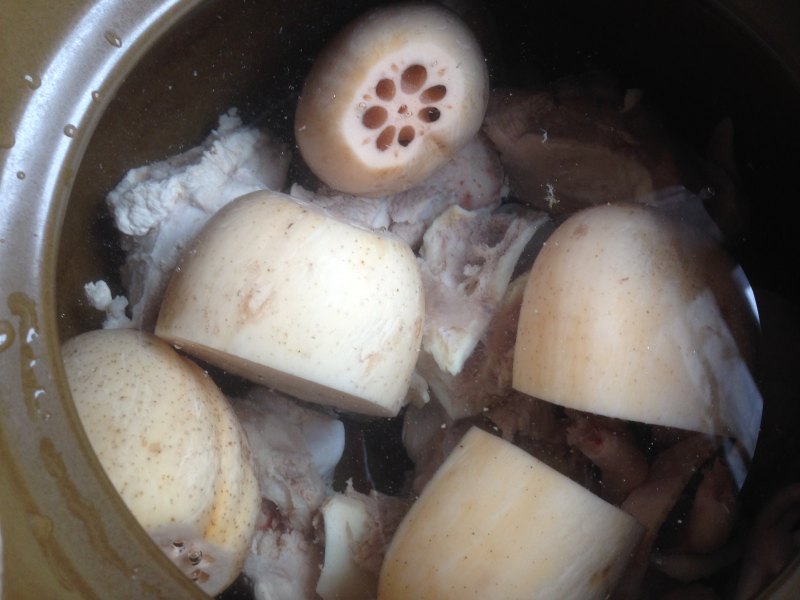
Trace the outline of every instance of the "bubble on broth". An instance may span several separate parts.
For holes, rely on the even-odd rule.
[[[14,146],[16,141],[14,133],[8,130],[0,129],[0,149],[10,149]]]
[[[35,90],[39,88],[42,83],[41,79],[38,75],[34,74],[26,74],[24,77],[26,84],[30,89]]]
[[[122,48],[122,41],[118,34],[111,30],[109,30],[104,33],[104,39],[112,46],[116,48]]]

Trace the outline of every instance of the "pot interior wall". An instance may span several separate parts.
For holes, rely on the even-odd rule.
[[[486,46],[493,86],[522,86],[592,69],[605,70],[617,76],[623,86],[641,88],[662,111],[669,129],[701,155],[713,130],[723,117],[730,117],[734,126],[736,158],[744,189],[751,202],[751,227],[730,246],[757,290],[765,290],[797,305],[800,300],[797,281],[798,263],[793,223],[786,213],[800,184],[800,122],[798,78],[757,40],[711,2],[659,0],[645,3],[626,0],[607,4],[590,1],[485,3],[469,0],[451,0],[476,28]],[[294,104],[304,77],[321,45],[339,28],[372,2],[347,3],[228,0],[207,3],[158,43],[121,86],[96,129],[76,177],[61,236],[57,288],[60,333],[63,339],[101,325],[101,316],[83,301],[83,284],[105,278],[120,293],[119,270],[123,257],[104,199],[129,168],[167,157],[202,141],[225,109],[237,106],[245,122],[260,123],[290,142]],[[773,466],[774,452],[800,457],[797,446],[767,445],[761,453],[764,466],[750,493],[756,505],[779,480],[798,474],[795,464],[779,470]],[[796,424],[798,414],[771,408],[767,397],[766,423],[788,419]],[[780,347],[769,351],[780,356]]]

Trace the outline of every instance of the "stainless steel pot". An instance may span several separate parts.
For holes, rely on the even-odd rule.
[[[202,597],[154,547],[123,506],[91,452],[70,399],[60,362],[59,343],[64,337],[97,326],[97,317],[80,302],[81,285],[100,276],[113,278],[119,260],[113,234],[103,214],[103,197],[129,167],[165,157],[202,139],[222,110],[237,105],[246,119],[261,117],[278,133],[290,132],[293,98],[311,59],[325,38],[368,3],[342,5],[323,2],[163,0],[78,0],[58,3],[5,0],[0,17],[0,386],[0,530],[2,537],[2,598],[155,598]],[[799,262],[793,217],[800,181],[800,5],[780,1],[718,0],[597,3],[574,1],[491,4],[490,13],[474,12],[477,26],[492,18],[502,35],[493,40],[491,64],[495,81],[531,67],[551,75],[576,69],[588,56],[612,66],[620,75],[657,95],[671,120],[690,143],[700,144],[718,117],[730,115],[737,127],[737,158],[752,205],[751,228],[734,250],[755,286],[781,298],[789,308],[782,319],[797,319]],[[793,598],[800,589],[800,562],[794,561],[765,594],[772,598]],[[768,407],[766,427],[792,427],[800,422],[794,410]],[[787,449],[768,440],[759,459],[770,466]],[[758,499],[779,470],[767,468],[749,494]],[[796,350],[775,343],[766,350],[779,363]]]

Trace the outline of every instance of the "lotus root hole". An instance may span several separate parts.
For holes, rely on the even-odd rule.
[[[404,126],[400,131],[398,135],[398,142],[401,146],[406,147],[412,142],[415,136],[415,132],[413,127],[409,126]]]
[[[422,109],[419,113],[419,117],[423,122],[430,123],[438,121],[441,115],[440,110],[435,107],[427,107]]]
[[[372,106],[363,113],[362,122],[364,126],[370,129],[377,129],[384,125],[388,117],[388,113],[386,109],[380,106]]]
[[[425,89],[420,96],[421,103],[428,104],[440,101],[446,96],[447,90],[445,85],[436,85]]]
[[[201,583],[205,583],[210,577],[207,572],[199,569],[192,572],[190,576],[193,581]]]
[[[381,151],[387,151],[392,144],[394,140],[396,130],[394,126],[388,126],[381,132],[376,140],[376,147]]]
[[[376,94],[382,101],[390,101],[394,98],[396,91],[395,84],[393,80],[386,78],[380,80],[376,86]]]
[[[409,95],[415,93],[421,89],[427,80],[427,69],[421,65],[412,65],[405,69],[401,76],[401,90]]]

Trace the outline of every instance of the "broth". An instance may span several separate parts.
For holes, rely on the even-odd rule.
[[[642,88],[661,112],[668,131],[688,146],[687,154],[703,154],[716,124],[730,116],[735,128],[735,156],[750,210],[750,226],[727,240],[727,249],[743,267],[760,301],[763,334],[758,377],[764,399],[763,433],[742,494],[742,523],[754,521],[760,507],[783,485],[798,481],[799,459],[800,449],[790,426],[798,422],[797,385],[786,379],[798,361],[790,359],[797,341],[797,278],[785,275],[790,256],[797,256],[791,220],[773,207],[777,200],[785,202],[795,183],[800,125],[795,107],[799,93],[758,46],[712,9],[692,3],[659,3],[645,7],[629,1],[609,7],[590,2],[509,4],[495,9],[467,2],[464,14],[485,44],[492,88],[522,88],[597,69],[615,74],[623,88]],[[83,299],[83,284],[102,278],[121,288],[118,272],[125,258],[105,204],[105,196],[129,168],[168,157],[201,141],[227,107],[238,106],[245,123],[263,126],[291,144],[294,107],[306,73],[324,42],[368,4],[356,3],[320,16],[315,5],[291,3],[209,2],[161,41],[123,84],[100,123],[84,156],[64,222],[59,260],[57,295],[62,339],[99,327],[101,317]],[[406,488],[411,463],[401,441],[401,420],[368,420],[344,415],[348,443],[335,480],[339,490],[349,478],[359,490],[375,489],[393,495]],[[235,395],[241,388],[240,380],[209,367],[224,392]],[[288,181],[306,183],[313,181],[299,160],[294,160]],[[738,567],[736,563],[716,574],[712,582],[723,591]],[[250,594],[246,582],[239,581],[222,598],[245,598]],[[670,522],[677,523],[686,509],[686,501],[677,504]],[[664,531],[666,541],[676,532]]]

